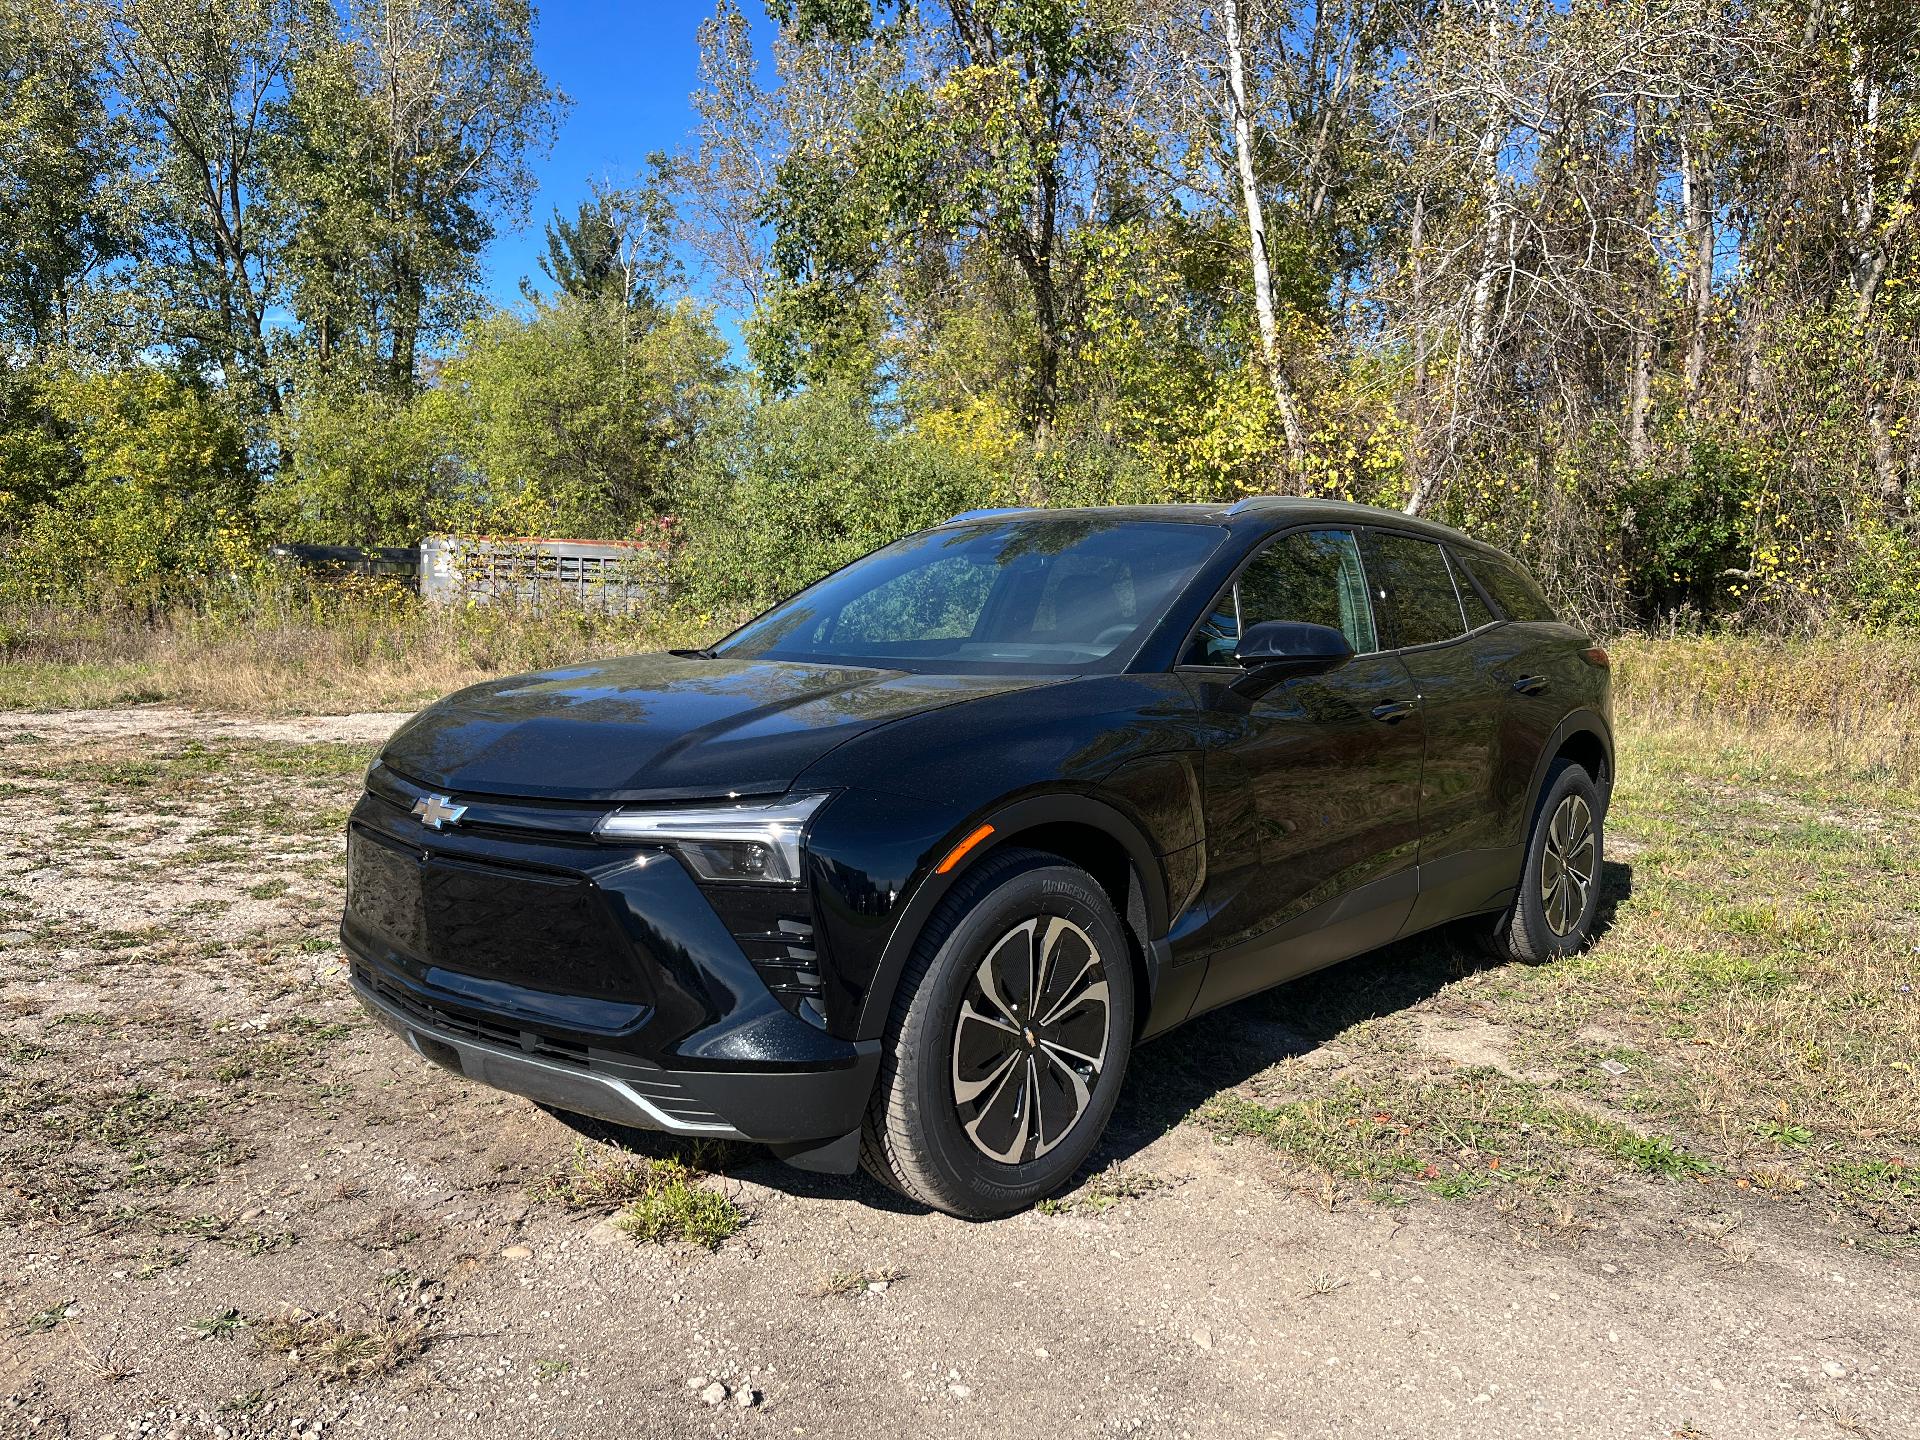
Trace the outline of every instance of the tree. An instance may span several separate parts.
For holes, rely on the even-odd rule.
[[[608,297],[632,310],[650,311],[660,303],[663,291],[680,276],[680,266],[671,248],[676,217],[668,186],[666,156],[650,156],[651,176],[628,190],[596,185],[592,197],[579,205],[575,220],[567,220],[556,209],[546,228],[546,250],[537,260],[542,272],[564,295],[580,301]],[[522,291],[533,299],[529,284]]]
[[[324,6],[303,23],[289,110],[293,124],[283,159],[287,198],[284,228],[298,270],[294,282],[314,353],[330,363],[343,351],[353,354],[372,382],[403,395],[418,383],[422,352],[452,339],[476,312],[477,258],[500,222],[523,217],[532,182],[526,159],[549,144],[563,102],[533,63],[533,12],[526,0],[350,0],[340,21]]]
[[[631,534],[636,523],[672,512],[696,475],[726,411],[726,348],[707,316],[684,301],[638,322],[616,294],[602,293],[537,302],[529,316],[499,313],[470,327],[463,353],[445,366],[433,398],[447,413],[455,453],[467,475],[467,495],[494,518],[511,516],[517,532]]]
[[[36,0],[8,0],[0,9],[0,252],[8,257],[0,276],[0,336],[19,351],[38,358],[83,342],[81,308],[86,288],[109,265],[124,257],[131,237],[114,204],[114,184],[126,165],[127,126],[109,115],[100,90],[101,57],[93,37],[57,6]]]
[[[864,57],[850,122],[796,143],[782,160],[761,215],[774,228],[773,266],[789,293],[775,304],[787,335],[813,330],[840,339],[826,321],[838,308],[819,302],[888,276],[895,315],[938,302],[976,247],[1014,267],[1022,279],[1030,341],[1019,402],[1030,432],[1045,445],[1061,405],[1061,369],[1069,357],[1081,277],[1068,239],[1075,220],[1090,213],[1098,202],[1103,106],[1118,84],[1124,54],[1117,5],[1107,0],[963,0],[915,9],[811,1],[777,10],[800,41],[853,49]]]
[[[77,0],[100,43],[105,77],[139,131],[139,211],[144,243],[125,299],[142,318],[152,341],[178,354],[189,368],[208,368],[245,398],[243,408],[258,413],[276,412],[281,398],[269,356],[268,316],[284,297],[282,253],[262,208],[292,46],[292,0]]]

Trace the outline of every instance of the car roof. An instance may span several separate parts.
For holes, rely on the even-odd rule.
[[[1396,510],[1344,501],[1311,497],[1260,495],[1229,502],[1204,502],[1066,507],[1009,507],[967,511],[942,522],[942,526],[994,519],[1020,517],[1043,518],[1099,517],[1148,523],[1171,522],[1221,525],[1264,532],[1298,524],[1323,522],[1392,527],[1489,549],[1494,548],[1452,527]]]

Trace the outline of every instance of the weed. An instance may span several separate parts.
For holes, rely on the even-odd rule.
[[[875,1286],[887,1287],[905,1278],[905,1272],[893,1266],[879,1266],[863,1268],[837,1270],[824,1277],[811,1293],[817,1298],[858,1295]]]
[[[535,1181],[528,1188],[529,1196],[538,1203],[557,1204],[573,1210],[613,1209],[647,1194],[652,1166],[645,1158],[623,1150],[576,1141],[570,1158]]]
[[[1624,1134],[1617,1138],[1612,1148],[1618,1157],[1639,1171],[1668,1177],[1690,1174],[1714,1172],[1715,1167],[1712,1163],[1679,1149],[1667,1137]]]
[[[284,1354],[293,1365],[326,1382],[347,1382],[393,1373],[425,1352],[428,1342],[428,1326],[422,1321],[391,1318],[372,1321],[362,1328],[351,1327],[330,1316],[285,1317],[257,1324],[262,1352]]]
[[[693,1172],[674,1160],[659,1160],[651,1164],[645,1190],[626,1205],[614,1224],[641,1242],[658,1243],[675,1240],[713,1250],[738,1231],[745,1222],[744,1212],[723,1194],[699,1185]]]
[[[230,1308],[209,1316],[198,1318],[190,1322],[189,1328],[196,1337],[202,1339],[222,1339],[248,1326],[250,1322],[236,1309]]]
[[[68,1318],[74,1302],[68,1299],[56,1303],[29,1317],[23,1327],[27,1333],[43,1333],[53,1331]]]
[[[1059,1215],[1078,1211],[1090,1214],[1102,1213],[1130,1199],[1138,1198],[1166,1186],[1168,1182],[1159,1176],[1144,1171],[1123,1171],[1116,1160],[1106,1169],[1095,1173],[1077,1190],[1066,1196],[1047,1197],[1036,1206],[1037,1212],[1047,1215]]]

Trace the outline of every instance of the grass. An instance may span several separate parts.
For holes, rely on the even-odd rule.
[[[391,1318],[372,1320],[362,1327],[350,1326],[331,1316],[292,1316],[255,1323],[262,1352],[284,1355],[296,1367],[325,1382],[340,1383],[359,1381],[395,1372],[423,1354],[428,1346],[428,1327],[424,1321]]]
[[[677,1158],[647,1158],[619,1148],[589,1145],[578,1141],[569,1159],[532,1183],[528,1192],[534,1200],[575,1210],[618,1210],[614,1226],[644,1243],[677,1241],[712,1250],[744,1226],[745,1212],[723,1195],[700,1184],[702,1170]]]
[[[1816,1206],[1857,1234],[1920,1234],[1920,785],[1865,753],[1858,764],[1756,724],[1736,744],[1714,723],[1623,724],[1602,933],[1585,953],[1542,967],[1485,966],[1448,935],[1426,936],[1301,982],[1257,1004],[1353,1058],[1339,1068],[1286,1061],[1200,1107],[1199,1118],[1222,1135],[1266,1143],[1312,1171],[1378,1199],[1491,1197],[1558,1208],[1628,1179]],[[1421,1027],[1449,1022],[1490,1026],[1506,1051],[1496,1066],[1460,1067],[1420,1039]]]
[[[1077,1189],[1065,1195],[1047,1197],[1035,1207],[1041,1214],[1058,1215],[1071,1213],[1100,1214],[1128,1200],[1142,1197],[1166,1186],[1165,1179],[1148,1172],[1122,1170],[1117,1161],[1107,1168],[1093,1174]]]
[[[645,1191],[628,1202],[614,1221],[616,1227],[639,1241],[652,1244],[675,1241],[713,1250],[745,1225],[745,1213],[726,1196],[699,1183],[697,1174],[674,1160],[653,1161]]]
[[[1841,633],[1789,640],[1757,636],[1627,637],[1610,642],[1622,731],[1686,735],[1691,742],[1748,749],[1801,771],[1858,776],[1879,774],[1909,783],[1920,781],[1920,747],[1913,743],[1914,725],[1920,714],[1920,635]]]
[[[905,1271],[889,1265],[836,1270],[827,1274],[812,1291],[815,1298],[849,1297],[865,1293],[874,1287],[887,1288],[906,1277]]]
[[[216,710],[277,713],[413,708],[429,699],[478,680],[610,655],[701,643],[729,627],[706,618],[665,615],[632,619],[577,613],[531,615],[507,606],[428,607],[403,588],[382,581],[332,585],[290,578],[249,584],[154,614],[143,606],[113,603],[0,612],[0,709],[88,708],[166,702]]]

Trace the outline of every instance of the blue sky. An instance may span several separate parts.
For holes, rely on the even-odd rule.
[[[556,207],[571,216],[596,179],[625,184],[639,173],[649,151],[679,148],[694,118],[687,99],[698,84],[697,28],[714,10],[713,0],[596,0],[551,0],[539,9],[535,56],[549,81],[573,99],[550,154],[534,163],[540,187],[531,198],[529,223],[518,233],[501,232],[483,257],[486,291],[498,305],[514,304],[522,275],[537,274],[537,258],[544,246],[544,225]],[[742,10],[764,33],[769,27],[761,0],[744,0]]]

